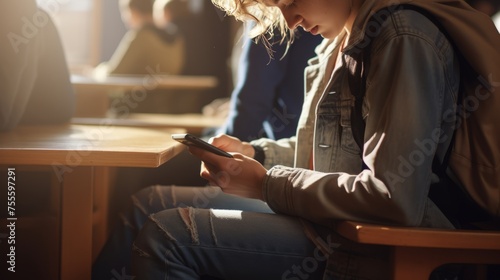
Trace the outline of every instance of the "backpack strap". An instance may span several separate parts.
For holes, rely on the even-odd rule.
[[[349,72],[348,77],[348,81],[350,90],[355,99],[354,106],[351,111],[351,128],[354,140],[360,149],[360,151],[363,151],[365,126],[366,126],[362,113],[363,102],[366,90],[366,63],[365,56],[370,52],[361,51],[358,58],[354,58],[349,60],[349,68],[354,69],[354,73]]]

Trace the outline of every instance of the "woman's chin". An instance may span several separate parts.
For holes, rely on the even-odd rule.
[[[327,30],[321,31],[320,29],[319,34],[324,38],[329,39],[333,39],[337,37],[342,32],[343,28],[336,30]]]

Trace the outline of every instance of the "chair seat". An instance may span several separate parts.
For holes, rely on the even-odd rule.
[[[339,224],[337,229],[343,236],[359,243],[388,245],[397,246],[419,247],[442,248],[477,249],[494,250],[500,250],[500,232],[492,231],[462,230],[451,230],[423,228],[399,227],[392,227],[346,221]]]
[[[477,264],[500,264],[500,232],[496,231],[456,230],[385,226],[346,221],[338,224],[337,231],[346,238],[359,243],[384,245],[393,247],[392,254],[392,263],[393,279],[402,279],[406,280],[415,279],[428,279],[433,270],[442,265],[452,263]]]

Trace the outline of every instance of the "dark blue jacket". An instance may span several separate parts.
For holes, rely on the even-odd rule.
[[[283,57],[287,44],[273,44],[274,58],[270,59],[268,52],[262,43],[257,44],[249,40],[243,47],[238,70],[238,82],[232,94],[229,116],[224,126],[217,131],[235,136],[245,141],[266,137],[273,139],[280,139],[295,135],[298,120],[301,112],[304,95],[304,69],[307,64],[307,60],[314,56],[314,49],[323,39],[319,36],[314,36],[301,30],[297,34],[296,40],[290,47],[287,54]]]

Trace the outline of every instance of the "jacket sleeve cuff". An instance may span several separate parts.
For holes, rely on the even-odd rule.
[[[261,146],[256,145],[252,145],[252,146],[254,149],[254,156],[253,158],[261,164],[264,165],[265,159],[266,158],[264,150]]]
[[[289,178],[292,170],[290,170],[291,168],[283,166],[275,166],[267,171],[266,179],[265,177],[262,188],[263,196],[264,200],[273,211],[277,213],[291,213],[293,208],[292,191]]]

